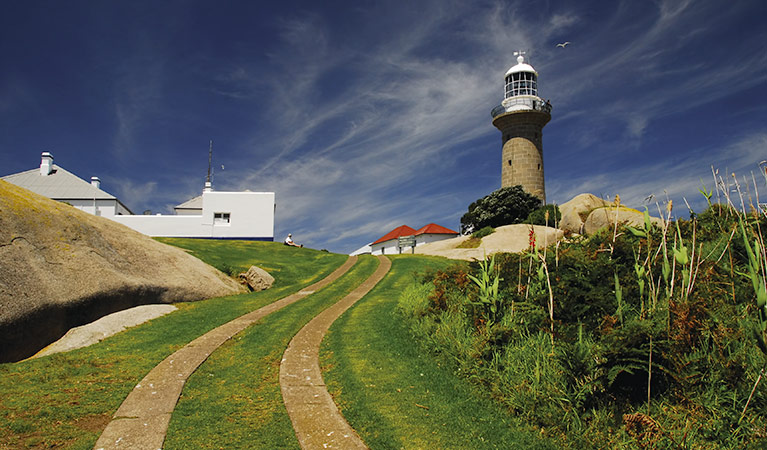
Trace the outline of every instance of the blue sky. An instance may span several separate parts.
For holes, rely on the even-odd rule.
[[[100,176],[103,187],[135,211],[171,212],[171,207],[200,193],[206,175],[208,142],[214,140],[214,185],[217,190],[275,191],[277,200],[275,239],[292,232],[295,240],[310,247],[348,253],[404,223],[416,228],[433,221],[456,230],[468,204],[500,187],[501,134],[491,125],[490,110],[502,101],[504,72],[515,63],[513,52],[522,49],[539,74],[539,94],[553,103],[552,119],[543,134],[547,200],[561,203],[584,191],[610,198],[617,194],[630,206],[641,207],[648,194],[701,206],[701,180],[712,186],[711,165],[726,173],[751,174],[767,154],[767,1],[717,1],[361,1],[350,2],[164,1],[39,1],[5,2],[0,24],[0,176],[37,167],[41,151],[51,151],[57,164],[82,177]],[[570,40],[566,49],[555,45]]]

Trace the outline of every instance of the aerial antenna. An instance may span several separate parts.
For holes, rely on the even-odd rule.
[[[209,183],[211,182],[211,176],[212,156],[212,146],[213,142],[214,141],[210,140],[209,147],[209,154],[208,169],[206,181]]]
[[[211,171],[212,165],[212,146],[213,142],[214,141],[210,140],[209,148],[209,152],[208,169],[205,185],[204,191],[211,191],[212,189],[211,176],[212,169]]]

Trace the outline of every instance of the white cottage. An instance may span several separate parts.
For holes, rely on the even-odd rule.
[[[423,244],[451,238],[457,236],[458,233],[445,227],[431,223],[419,229],[415,230],[407,225],[403,225],[392,230],[371,244],[369,252],[374,255],[391,254],[400,254],[412,247],[400,248],[400,238],[412,236],[416,247]]]
[[[114,196],[101,189],[99,177],[92,177],[90,183],[54,164],[52,154],[48,152],[43,152],[39,169],[34,169],[2,177],[3,180],[54,200],[66,203],[91,214],[110,218],[120,215],[134,214]]]

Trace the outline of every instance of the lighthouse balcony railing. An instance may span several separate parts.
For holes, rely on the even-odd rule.
[[[550,114],[552,107],[551,103],[548,101],[538,100],[527,98],[518,98],[516,99],[505,100],[505,104],[499,105],[492,109],[491,114],[493,118],[510,111],[517,110],[516,106],[521,106],[526,107],[523,109],[529,109],[544,112]]]

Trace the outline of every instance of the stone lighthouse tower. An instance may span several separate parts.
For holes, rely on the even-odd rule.
[[[538,96],[537,83],[538,74],[533,67],[525,62],[524,52],[514,52],[518,62],[505,73],[505,96],[501,104],[492,110],[493,125],[501,131],[503,144],[502,155],[502,176],[501,187],[521,185],[525,191],[538,197],[546,204],[545,193],[542,140],[542,129],[550,120],[551,104]]]

